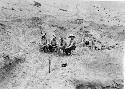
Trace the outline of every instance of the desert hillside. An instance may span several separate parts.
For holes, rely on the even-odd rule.
[[[0,0],[0,89],[89,89],[123,89],[124,78],[123,73],[124,58],[125,36],[125,2],[121,1],[116,2],[112,1],[96,1],[74,0],[18,0]]]

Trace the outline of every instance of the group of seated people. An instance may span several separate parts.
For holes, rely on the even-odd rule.
[[[75,41],[73,41],[75,37],[76,36],[69,36],[70,40],[70,43],[65,43],[67,42],[63,39],[65,38],[60,38],[60,43],[57,43],[57,40],[55,36],[48,45],[47,40],[45,36],[44,37],[43,39],[47,41],[43,44],[45,45],[41,45],[40,50],[41,51],[45,53],[55,53],[59,55],[63,55],[68,56],[72,54],[72,51],[76,49],[76,45]],[[86,37],[84,37],[83,41],[82,45],[83,43],[83,47],[87,47],[90,51],[94,50],[97,51],[110,50],[116,47],[114,46],[116,45],[107,46],[101,43],[101,41],[99,41],[95,38],[91,36],[92,37],[87,37],[91,39],[87,40],[86,41]]]
[[[40,51],[42,51],[46,53],[55,53],[59,55],[65,55],[66,56],[71,55],[72,50],[75,50],[76,46],[75,47],[75,43],[70,43],[72,44],[68,46],[68,45],[64,40],[62,37],[60,40],[60,44],[57,44],[56,39],[57,38],[53,38],[51,42],[49,43],[51,44],[46,44],[41,46],[40,49]]]

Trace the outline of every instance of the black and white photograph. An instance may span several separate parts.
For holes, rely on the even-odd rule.
[[[125,1],[91,0],[0,0],[0,89],[124,89],[124,77],[125,69],[124,65],[125,61],[125,13]]]

